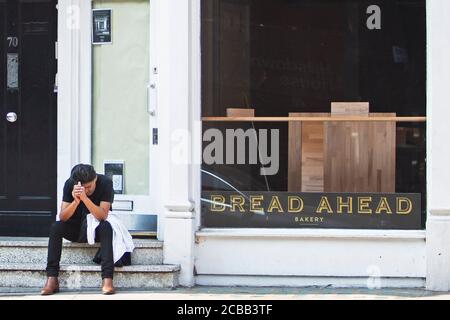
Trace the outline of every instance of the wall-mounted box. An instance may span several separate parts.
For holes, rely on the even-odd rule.
[[[105,160],[104,163],[104,174],[108,177],[113,181],[113,185],[114,193],[117,194],[123,194],[124,192],[124,161],[122,160]]]
[[[93,22],[92,31],[92,44],[112,44],[112,9],[92,9],[92,19],[93,17],[92,24]]]

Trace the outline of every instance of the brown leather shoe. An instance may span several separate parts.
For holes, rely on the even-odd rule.
[[[55,293],[59,292],[59,285],[58,278],[56,277],[48,277],[45,285],[42,289],[41,291],[41,295],[51,295]]]
[[[103,280],[102,289],[102,293],[105,295],[110,295],[115,293],[115,290],[113,286],[113,280],[110,278],[104,278]]]

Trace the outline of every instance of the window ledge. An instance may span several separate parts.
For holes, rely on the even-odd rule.
[[[450,217],[450,209],[431,209],[430,212],[430,216],[443,217]]]
[[[357,230],[335,229],[249,229],[242,229],[228,228],[224,229],[212,228],[206,228],[196,232],[196,237],[221,238],[285,238],[300,239],[304,238],[333,239],[382,239],[405,240],[410,240],[425,239],[427,233],[423,230]]]

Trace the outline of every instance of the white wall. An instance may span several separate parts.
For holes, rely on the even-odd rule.
[[[196,256],[195,263],[198,279],[197,283],[204,283],[222,285],[224,275],[230,276],[229,280],[241,285],[284,285],[284,277],[311,277],[311,282],[304,282],[304,285],[318,285],[323,282],[316,278],[320,277],[367,278],[409,278],[415,281],[424,278],[426,273],[425,244],[425,233],[421,231],[333,230],[244,230],[232,229],[226,230],[211,229],[198,232],[196,236]],[[351,282],[340,281],[341,286],[351,285]],[[247,276],[259,276],[256,282]],[[292,283],[297,283],[295,278]]]
[[[449,35],[450,25],[449,21],[450,13],[450,0],[427,0],[427,7],[427,70],[428,82],[427,89],[428,93],[427,106],[428,124],[427,143],[428,216],[427,225],[427,289],[431,290],[446,291],[450,290],[450,198],[449,193],[450,169],[450,150],[448,139],[450,135],[449,116],[450,50],[450,40]]]
[[[450,209],[449,183],[450,181],[450,149],[448,141],[450,134],[449,116],[450,114],[449,94],[450,76],[450,37],[448,36],[450,31],[450,1],[446,0],[427,0],[427,73],[428,77],[427,82],[427,96],[428,94],[427,105],[428,129],[427,139],[428,149],[427,147],[428,198],[428,207],[430,210],[439,209]]]
[[[194,266],[194,233],[195,217],[194,206],[190,197],[191,178],[190,151],[190,140],[192,100],[191,83],[192,76],[191,53],[192,38],[191,17],[191,7],[194,1],[178,0],[151,0],[157,3],[158,18],[157,22],[158,34],[157,41],[158,47],[157,57],[159,72],[157,85],[158,91],[158,110],[160,137],[159,167],[161,188],[161,200],[164,207],[160,213],[160,228],[163,223],[164,251],[164,263],[181,265],[179,281],[182,286],[191,286],[195,283],[193,278]]]

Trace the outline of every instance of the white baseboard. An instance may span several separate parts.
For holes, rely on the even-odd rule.
[[[196,285],[207,286],[241,286],[264,287],[316,287],[339,288],[366,288],[370,289],[391,288],[425,288],[425,278],[394,278],[346,277],[315,277],[307,276],[303,277],[283,276],[247,276],[225,275],[199,275],[195,277]]]

